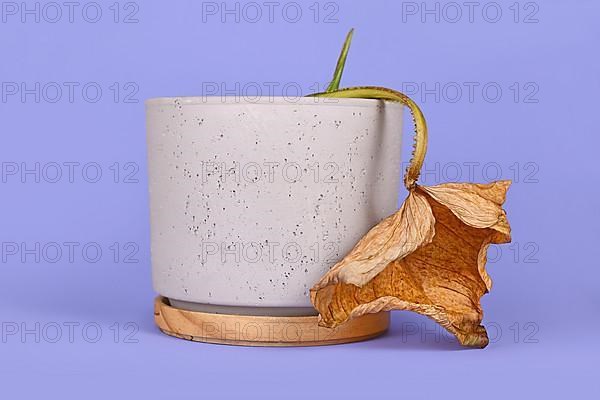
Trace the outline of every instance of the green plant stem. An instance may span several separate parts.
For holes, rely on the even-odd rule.
[[[347,35],[337,62],[335,71],[334,72],[333,78],[326,90],[326,92],[330,92],[338,90],[343,72],[346,60],[351,43],[353,35],[354,29],[351,29]]]
[[[428,135],[426,122],[423,113],[415,102],[403,93],[388,88],[372,86],[360,86],[341,89],[334,91],[313,94],[308,96],[315,97],[352,98],[377,99],[398,102],[408,107],[411,113],[414,125],[414,140],[412,156],[404,178],[404,182],[407,189],[412,190],[415,186],[419,176],[423,164],[427,149]]]

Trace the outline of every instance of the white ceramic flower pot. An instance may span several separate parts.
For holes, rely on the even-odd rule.
[[[179,308],[201,311],[253,315],[299,315],[314,314],[309,297],[309,289],[332,265],[344,256],[370,227],[396,210],[401,174],[400,165],[402,109],[400,105],[360,99],[303,98],[288,102],[285,98],[265,98],[250,102],[238,97],[151,98],[146,104],[151,223],[151,250],[154,289]]]

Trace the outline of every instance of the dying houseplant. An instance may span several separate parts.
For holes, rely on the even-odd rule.
[[[353,32],[347,36],[328,90],[293,103],[280,99],[250,103],[229,98],[164,98],[147,101],[153,274],[155,288],[171,305],[188,313],[171,325],[187,322],[196,315],[228,314],[238,322],[242,316],[276,317],[307,316],[319,312],[319,325],[336,330],[368,315],[395,309],[411,310],[429,316],[450,331],[465,345],[485,346],[487,342],[479,300],[492,284],[485,270],[485,256],[488,244],[509,241],[509,228],[501,208],[508,182],[487,184],[449,184],[427,187],[416,184],[427,148],[427,127],[423,114],[415,102],[400,92],[380,87],[339,88]],[[408,107],[413,118],[415,138],[413,155],[403,180],[410,194],[396,213],[402,110],[401,106]],[[185,338],[195,336],[170,326],[159,311],[161,329]],[[255,172],[251,180],[244,173],[249,168]],[[315,101],[326,97],[337,101]],[[311,171],[310,179],[301,173]]]

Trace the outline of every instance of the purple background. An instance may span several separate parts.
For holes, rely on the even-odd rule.
[[[5,398],[43,396],[70,398],[164,398],[189,397],[300,398],[341,391],[349,398],[376,394],[425,398],[443,397],[534,398],[593,397],[599,390],[597,373],[600,296],[598,289],[598,173],[599,5],[595,0],[519,2],[517,22],[513,1],[496,3],[503,15],[494,24],[495,8],[479,2],[470,21],[466,5],[457,19],[456,8],[438,2],[439,14],[421,14],[424,6],[435,11],[436,2],[316,2],[320,12],[315,23],[314,1],[298,2],[303,17],[293,24],[294,12],[281,16],[285,2],[278,3],[272,22],[267,14],[253,24],[254,12],[240,4],[240,19],[203,14],[202,1],[139,1],[134,24],[122,22],[137,6],[121,1],[117,24],[111,2],[101,2],[102,18],[95,24],[82,18],[83,1],[75,10],[73,23],[66,14],[54,24],[55,11],[40,4],[40,21],[4,10],[0,24],[0,76],[4,96],[0,101],[0,157],[5,175],[0,183],[0,233],[3,246],[79,242],[73,263],[65,253],[54,263],[20,252],[14,255],[4,247],[0,268],[0,387]],[[254,83],[276,82],[299,87],[306,94],[329,80],[344,35],[351,26],[357,28],[342,85],[375,84],[409,91],[416,83],[434,91],[412,93],[428,117],[430,138],[424,185],[456,179],[485,182],[497,178],[513,179],[506,207],[513,230],[513,244],[496,249],[488,270],[494,282],[493,291],[482,299],[492,343],[484,350],[463,349],[426,318],[406,312],[394,312],[392,330],[384,337],[364,343],[316,348],[243,348],[186,342],[161,335],[153,324],[149,253],[149,237],[143,100],[149,97],[202,94],[207,82],[225,83],[228,90]],[[52,184],[54,163],[79,162],[71,183],[66,175]],[[51,83],[78,82],[71,103],[67,92],[54,104]],[[94,243],[104,251],[100,262],[83,259],[80,250],[85,243]],[[95,184],[81,176],[82,164],[99,165],[103,176]],[[40,81],[40,97],[10,95],[14,83],[32,88]],[[37,183],[34,175],[9,174],[12,166],[34,168],[36,162],[45,172]],[[81,88],[91,81],[103,91],[95,104],[81,95]],[[122,250],[115,261],[111,246],[115,241]],[[102,328],[102,336],[93,344],[94,327]],[[125,263],[125,253],[137,249],[131,263]],[[73,340],[69,340],[67,323],[75,323]],[[39,343],[33,332],[22,336],[22,328],[40,332]],[[55,325],[62,326],[62,337],[55,339]],[[466,87],[478,84],[470,100]],[[404,161],[410,151],[406,132]],[[451,89],[463,87],[460,99]],[[85,178],[92,180],[93,170],[88,169]],[[115,81],[121,91],[115,100]],[[498,86],[503,94],[495,99]]]

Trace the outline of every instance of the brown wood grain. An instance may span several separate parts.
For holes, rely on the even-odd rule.
[[[365,340],[378,336],[386,332],[389,326],[389,312],[383,312],[375,314],[368,314],[352,320],[333,329],[319,326],[317,316],[307,316],[279,317],[219,314],[182,310],[170,306],[165,298],[158,296],[155,301],[155,321],[160,330],[169,335],[184,339],[202,342],[222,344],[250,346],[312,346],[347,343]]]

